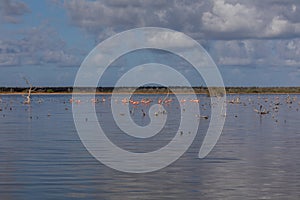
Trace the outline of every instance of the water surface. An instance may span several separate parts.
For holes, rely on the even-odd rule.
[[[212,152],[204,159],[197,159],[198,152],[210,119],[199,119],[200,126],[195,141],[186,153],[178,160],[169,166],[158,171],[144,174],[128,174],[111,169],[99,162],[90,155],[81,142],[75,128],[72,115],[72,106],[69,102],[71,95],[34,95],[31,106],[22,104],[24,97],[16,95],[1,95],[0,109],[0,199],[171,199],[300,199],[300,130],[299,123],[300,95],[290,95],[293,100],[292,104],[286,104],[286,95],[240,95],[241,104],[228,104],[226,120],[222,135]],[[162,134],[145,142],[125,136],[112,121],[108,96],[97,96],[98,100],[106,97],[107,101],[96,103],[97,115],[109,137],[121,147],[132,151],[143,152],[154,150],[168,143],[173,136],[178,127],[178,116],[180,112],[180,102],[174,102],[164,108],[168,111],[168,122]],[[142,126],[149,124],[149,117],[142,114],[148,111],[147,106],[143,107],[139,105],[134,110],[133,121]],[[210,107],[210,99],[204,95],[199,95],[201,115],[209,115]],[[254,108],[258,110],[261,104],[265,109],[270,110],[269,114],[261,116],[254,112]],[[159,99],[159,95],[150,96],[140,95],[136,99],[146,98]],[[228,100],[234,99],[238,95],[229,95]],[[276,109],[275,102],[280,102]]]

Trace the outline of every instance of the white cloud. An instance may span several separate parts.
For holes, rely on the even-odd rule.
[[[284,36],[288,37],[291,35],[299,35],[300,33],[300,23],[292,23],[282,17],[278,16],[275,16],[265,30],[265,36],[268,37],[276,37]]]
[[[72,25],[80,28],[93,37],[95,41],[99,42],[119,32],[132,28],[147,26],[155,26],[168,28],[180,31],[202,42],[219,65],[274,65],[299,66],[300,58],[300,14],[299,9],[300,1],[294,0],[277,1],[271,0],[255,0],[251,1],[233,0],[212,0],[208,1],[188,0],[151,1],[145,0],[108,0],[96,1],[80,0],[65,0],[62,5],[59,0],[51,0],[56,4],[60,4],[66,11]],[[77,65],[81,63],[72,49],[68,49],[62,38],[54,31],[44,26],[33,27],[28,30],[19,32],[18,39],[0,39],[0,65],[38,64],[53,63],[60,65]],[[24,15],[31,12],[26,4],[16,0],[1,0],[0,12],[3,22],[19,23]],[[188,46],[179,37],[171,43],[166,39],[153,37],[150,42],[155,43],[164,41],[166,46]],[[170,37],[166,34],[165,38]]]
[[[287,1],[283,3],[271,1],[253,1],[223,0],[212,0],[212,9],[207,11],[202,14],[203,27],[206,33],[206,36],[215,39],[248,39],[265,38],[269,39],[278,38],[285,38],[300,37],[300,16],[298,12],[294,12],[297,10],[297,5],[290,3],[291,2],[299,4],[299,2],[293,1]]]
[[[203,2],[193,0],[187,1],[182,0],[154,1],[137,0],[133,1],[112,0],[97,1],[67,0],[64,4],[72,23],[77,26],[83,29],[89,33],[98,37],[97,39],[102,40],[110,36],[109,33],[122,31],[133,28],[148,26],[153,26],[169,28],[182,31],[183,30],[188,30],[192,32],[198,30],[199,30],[201,21],[201,11],[205,6]]]
[[[235,32],[242,31],[245,35],[245,30],[253,32],[262,27],[261,13],[253,6],[248,6],[238,3],[234,4],[228,3],[224,0],[213,0],[213,6],[212,11],[204,12],[202,16],[203,27],[211,31],[222,32]]]
[[[293,0],[288,0],[283,3],[279,1],[266,0],[264,1],[219,0],[203,1],[189,0],[191,1],[181,0],[155,1],[139,0],[132,1],[112,0],[95,1],[77,0],[70,0],[63,2],[72,23],[93,35],[100,41],[108,37],[112,34],[133,28],[148,26],[152,26],[169,28],[183,32],[197,39],[219,39],[217,40],[269,38],[268,39],[284,37],[300,37],[300,12],[296,12],[300,2]]]
[[[292,0],[280,1],[266,0],[262,1],[258,0],[249,1],[233,0],[187,1],[186,0],[152,1],[139,0],[133,1],[110,0],[96,1],[70,0],[63,3],[66,9],[72,23],[86,31],[90,34],[95,36],[98,41],[101,41],[116,33],[132,28],[147,26],[155,26],[169,28],[182,32],[202,42],[214,59],[220,65],[245,65],[249,66],[258,65],[262,66],[267,65],[278,65],[295,66],[299,64],[299,59],[300,55],[298,50],[300,34],[300,12],[297,12],[300,5],[300,1]],[[160,38],[153,38],[150,42],[154,43],[164,41],[166,46],[173,45]],[[174,45],[178,46],[182,45],[180,38],[174,41]]]
[[[149,37],[146,43],[151,46],[160,46],[164,47],[168,49],[175,49],[179,48],[180,49],[184,49],[188,50],[188,49],[193,47],[194,45],[194,43],[186,38],[184,35],[184,34],[176,32],[165,32],[165,33],[149,35]]]

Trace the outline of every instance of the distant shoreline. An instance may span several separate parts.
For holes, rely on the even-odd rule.
[[[134,89],[129,87],[116,88],[110,87],[88,88],[78,88],[74,89],[71,87],[36,87],[32,93],[32,95],[64,95],[73,94],[73,90],[77,94],[94,94],[95,89],[96,90],[95,94],[100,95],[107,95],[112,94],[113,90],[117,94],[128,94]],[[226,94],[300,94],[300,87],[225,87]],[[172,90],[173,91],[179,94],[191,94],[190,88],[184,87],[172,87],[169,89],[165,87],[140,87],[133,93],[138,94],[166,94]],[[28,92],[29,88],[13,87],[0,87],[0,95],[23,95]],[[205,87],[193,87],[195,94],[205,94],[209,95],[209,90]],[[214,90],[222,92],[224,89],[215,87]]]

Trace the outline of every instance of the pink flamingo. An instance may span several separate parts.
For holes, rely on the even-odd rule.
[[[201,102],[200,101],[199,99],[191,99],[190,102],[197,103]]]

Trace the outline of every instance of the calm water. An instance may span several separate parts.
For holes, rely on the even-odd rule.
[[[172,199],[300,199],[300,110],[300,95],[291,95],[293,104],[286,104],[285,99],[288,95],[240,95],[242,104],[228,104],[226,121],[223,132],[217,144],[211,153],[204,159],[197,158],[200,146],[209,123],[209,119],[201,119],[198,133],[194,142],[187,152],[178,160],[166,168],[155,172],[143,174],[131,174],[119,172],[109,168],[94,159],[83,146],[75,129],[72,114],[72,106],[69,102],[71,95],[62,95],[34,96],[31,106],[21,104],[25,97],[14,95],[2,95],[0,106],[0,199]],[[165,107],[169,115],[166,127],[161,134],[151,141],[141,142],[123,135],[113,122],[110,113],[110,101],[96,103],[97,116],[109,138],[123,148],[134,151],[143,152],[154,150],[166,144],[178,127],[179,104],[175,102]],[[141,126],[149,124],[149,116],[143,117],[143,111],[147,112],[147,106],[138,105],[133,111],[132,117],[135,122]],[[208,96],[200,95],[200,107],[202,115],[209,115],[210,108]],[[261,103],[265,109],[270,110],[269,114],[261,116],[254,112],[254,108],[259,109]],[[157,100],[160,96],[140,96],[135,99],[150,98]],[[273,109],[276,101],[281,102],[277,109]],[[237,95],[228,95],[228,100],[234,99]],[[102,100],[102,95],[97,97]]]

